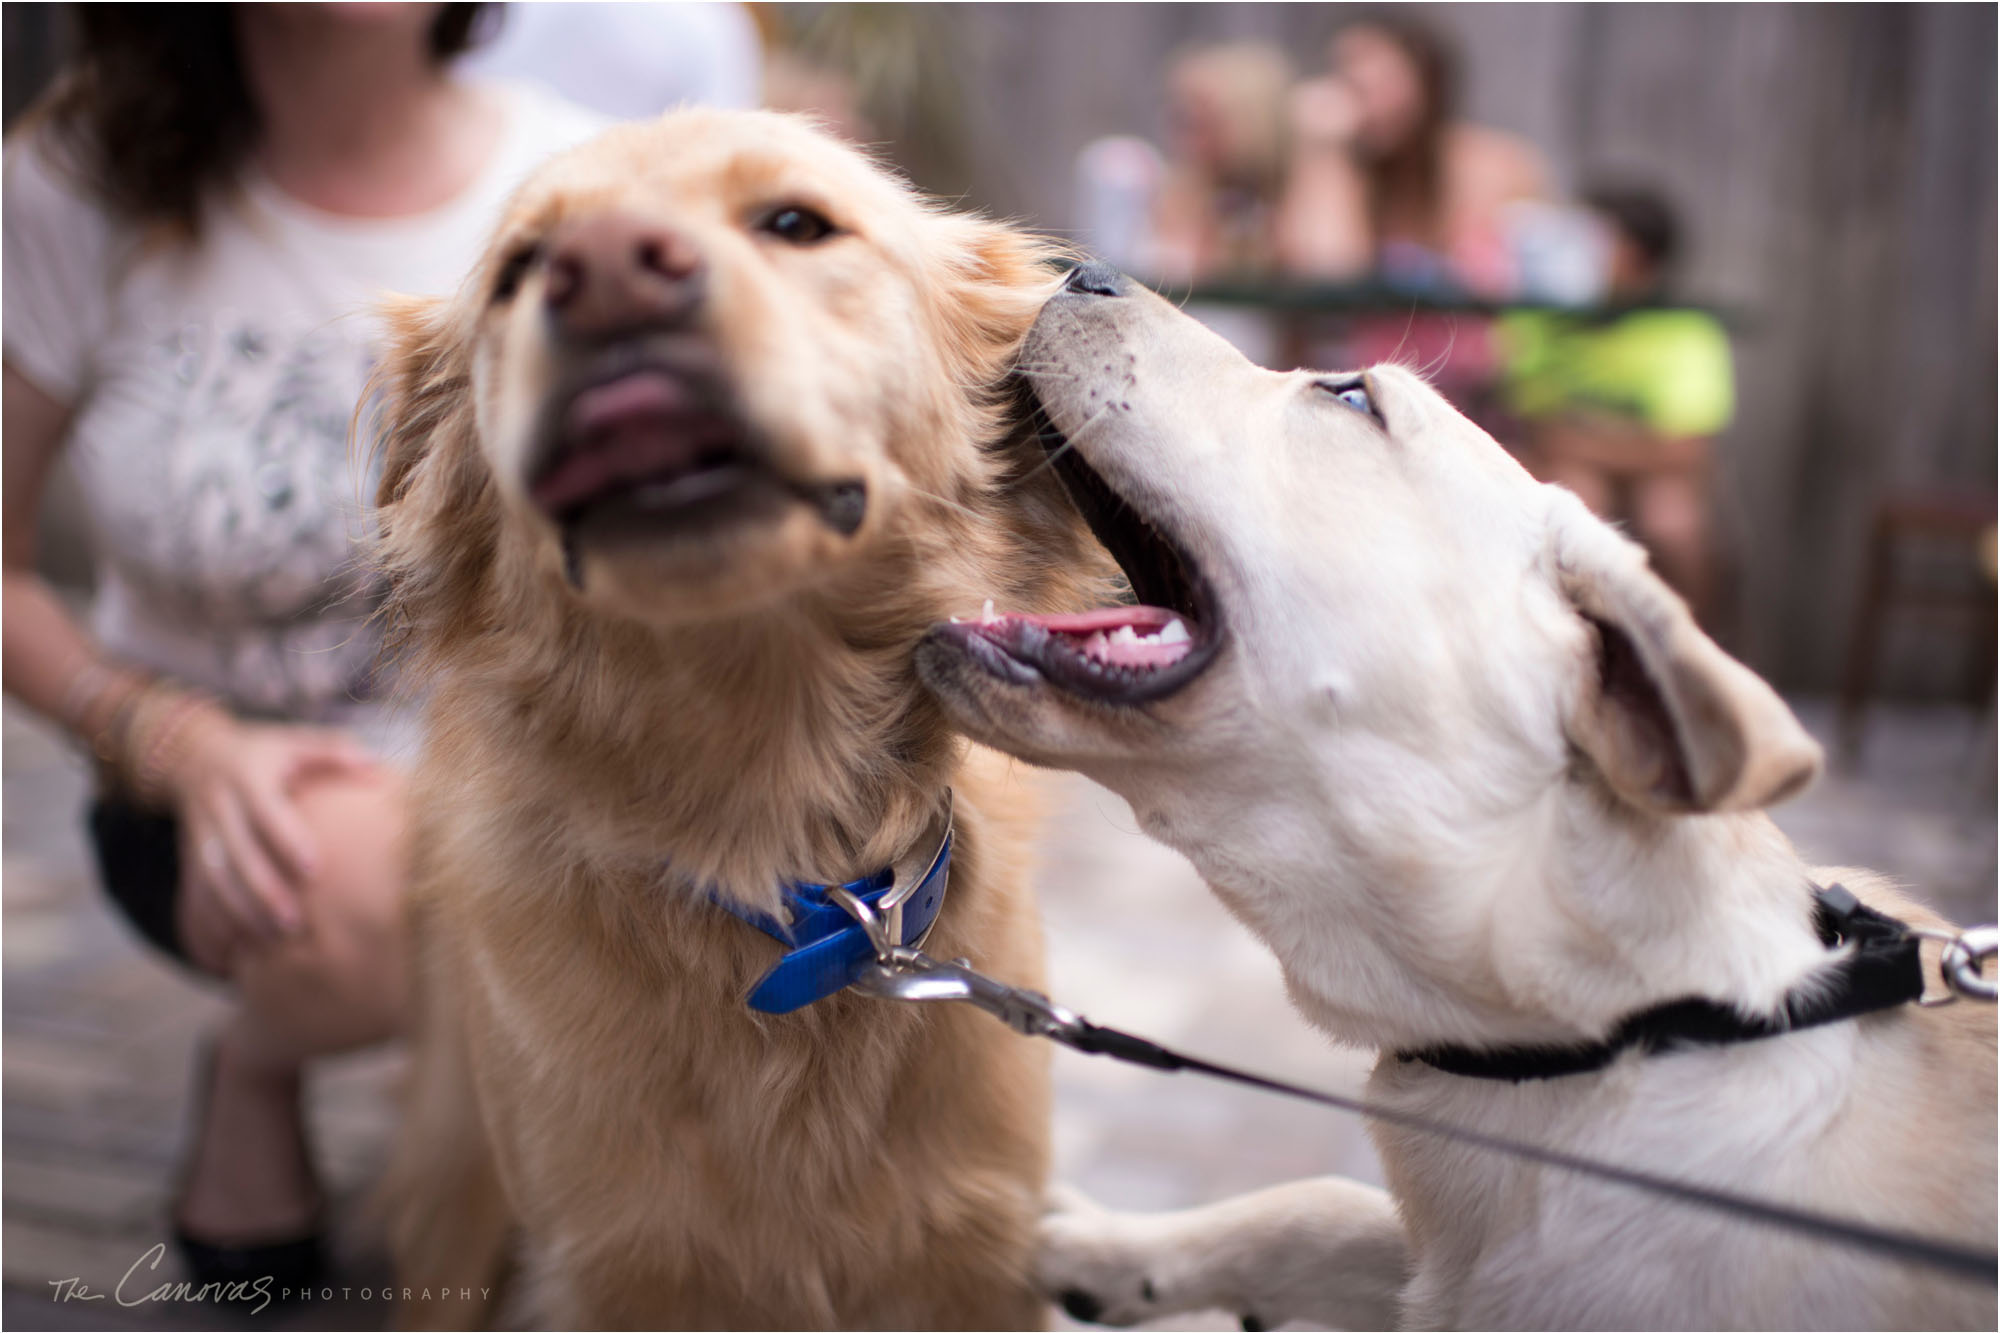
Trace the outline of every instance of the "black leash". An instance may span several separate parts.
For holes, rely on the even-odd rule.
[[[1167,1072],[1186,1071],[1343,1110],[1455,1142],[1645,1191],[1701,1207],[1994,1285],[2000,1281],[2000,1256],[1912,1233],[1883,1228],[1696,1185],[1454,1125],[1422,1115],[1277,1080],[1179,1053],[1134,1035],[1078,1019],[1079,1029],[1068,1034],[1053,1031],[1043,1034],[1078,1051]]]
[[[1024,1035],[1045,1037],[1079,1051],[1165,1072],[1187,1071],[1345,1111],[1462,1144],[1654,1194],[1686,1204],[1936,1270],[1965,1280],[2000,1286],[2000,1255],[1905,1231],[1889,1229],[1697,1185],[1455,1125],[1423,1115],[1281,1081],[1186,1055],[1136,1035],[1094,1024],[1034,991],[1013,987],[973,970],[965,960],[941,961],[918,950],[894,945],[866,909],[856,914],[876,944],[877,959],[855,988],[882,998],[922,1002],[966,1002],[978,1006]],[[1990,940],[1979,956],[1991,953]]]

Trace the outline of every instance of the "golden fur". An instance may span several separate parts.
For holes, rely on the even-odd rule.
[[[1046,1057],[987,1017],[839,995],[789,1016],[755,1015],[743,1000],[778,945],[704,899],[706,888],[772,910],[781,880],[848,880],[905,855],[952,786],[960,830],[949,896],[929,948],[1033,985],[1041,947],[1023,870],[1027,812],[994,757],[957,741],[914,675],[910,650],[931,623],[995,597],[1031,607],[1081,604],[1086,539],[1051,481],[1007,441],[998,383],[1054,279],[1048,245],[991,222],[945,212],[803,122],[768,113],[685,112],[615,131],[551,163],[520,191],[483,262],[452,301],[398,303],[382,387],[381,553],[405,664],[428,686],[429,738],[416,785],[416,911],[425,976],[413,1102],[390,1184],[401,1287],[491,1286],[513,1232],[533,1318],[573,1327],[1032,1327],[1044,1318],[1029,1275],[1048,1147]],[[742,412],[793,476],[867,478],[867,520],[845,538],[800,507],[721,532],[701,550],[628,544],[586,550],[573,588],[556,529],[522,498],[523,440],[563,361],[537,305],[538,269],[508,301],[492,295],[508,259],[580,220],[615,215],[670,227],[702,256],[709,282],[700,334],[730,374]],[[792,200],[825,212],[842,233],[819,245],[792,245],[757,230],[755,219]],[[415,1322],[465,1319],[465,1307],[441,1303]]]

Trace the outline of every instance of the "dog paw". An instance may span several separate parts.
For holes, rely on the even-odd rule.
[[[1078,1322],[1117,1326],[1136,1324],[1182,1308],[1162,1298],[1165,1293],[1153,1270],[1159,1255],[1159,1240],[1146,1217],[1115,1214],[1074,1190],[1056,1186],[1041,1222],[1037,1276],[1044,1292]]]
[[[1048,1185],[1045,1192],[1043,1212],[1044,1216],[1063,1215],[1072,1217],[1087,1216],[1108,1216],[1110,1212],[1080,1190],[1065,1183],[1056,1182]]]
[[[1335,1176],[1285,1184],[1174,1213],[1138,1214],[1113,1212],[1070,1190],[1052,1192],[1040,1224],[1037,1276],[1046,1294],[1079,1321],[1125,1326],[1174,1315],[1199,1314],[1211,1319],[1226,1310],[1250,1333],[1298,1322],[1341,1328],[1388,1327],[1397,1319],[1407,1266],[1407,1244],[1392,1201],[1384,1191]]]

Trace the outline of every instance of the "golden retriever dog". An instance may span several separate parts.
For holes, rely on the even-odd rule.
[[[1082,603],[1090,540],[1023,436],[1009,444],[1005,371],[1056,277],[1048,245],[991,222],[947,212],[803,121],[771,114],[686,111],[611,132],[549,163],[514,197],[488,253],[452,300],[394,304],[381,396],[380,554],[405,655],[427,690],[428,736],[416,784],[416,917],[424,975],[408,1128],[390,1175],[399,1287],[451,1292],[490,1286],[511,1254],[531,1320],[568,1327],[1040,1327],[1045,1313],[1030,1271],[1047,1158],[1046,1053],[978,1012],[925,1012],[844,991],[784,1015],[745,1007],[782,946],[736,913],[783,915],[779,886],[922,869],[955,792],[956,852],[929,948],[1032,985],[1040,973],[1039,928],[1024,876],[1025,811],[996,756],[970,754],[915,678],[912,650],[930,624],[1003,592],[1033,607]],[[417,1323],[465,1319],[457,1300],[409,1313]]]
[[[1560,489],[1541,485],[1417,376],[1394,366],[1347,374],[1264,371],[1166,303],[1101,266],[1082,266],[1049,304],[1021,354],[1065,480],[1149,607],[1120,608],[1081,634],[1046,634],[1038,618],[996,614],[938,628],[918,652],[922,672],[971,734],[1036,763],[1080,769],[1128,798],[1146,830],[1188,854],[1224,903],[1274,950],[1301,1012],[1338,1040],[1382,1049],[1368,1095],[1397,1110],[1695,1183],[1991,1252],[1995,1235],[1995,1027],[1991,1006],[1910,1004],[1925,981],[1938,994],[1937,948],[1900,936],[1894,987],[1863,997],[1849,983],[1869,922],[1833,884],[1913,927],[1946,925],[1866,872],[1809,866],[1764,812],[1813,778],[1821,753],[1774,691],[1705,636],[1637,548]],[[1351,1328],[1992,1328],[1991,1272],[1968,1280],[1380,1123],[1374,1132],[1390,1192],[1330,1177],[1166,1216],[1125,1216],[1072,1200],[1048,1217],[1043,1276],[1075,1314],[1120,1323],[1221,1305],[1266,1328],[1299,1319]]]

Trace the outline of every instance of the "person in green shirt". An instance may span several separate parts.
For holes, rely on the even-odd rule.
[[[1626,521],[1649,550],[1658,571],[1686,597],[1699,618],[1707,614],[1711,590],[1707,489],[1712,441],[1734,415],[1734,380],[1728,336],[1716,318],[1700,311],[1670,308],[1660,303],[1680,247],[1678,222],[1666,200],[1650,189],[1604,187],[1585,192],[1584,204],[1602,220],[1610,239],[1606,314],[1582,315],[1556,311],[1516,311],[1498,324],[1506,406],[1527,425],[1527,461],[1540,478],[1567,486],[1603,518]]]

